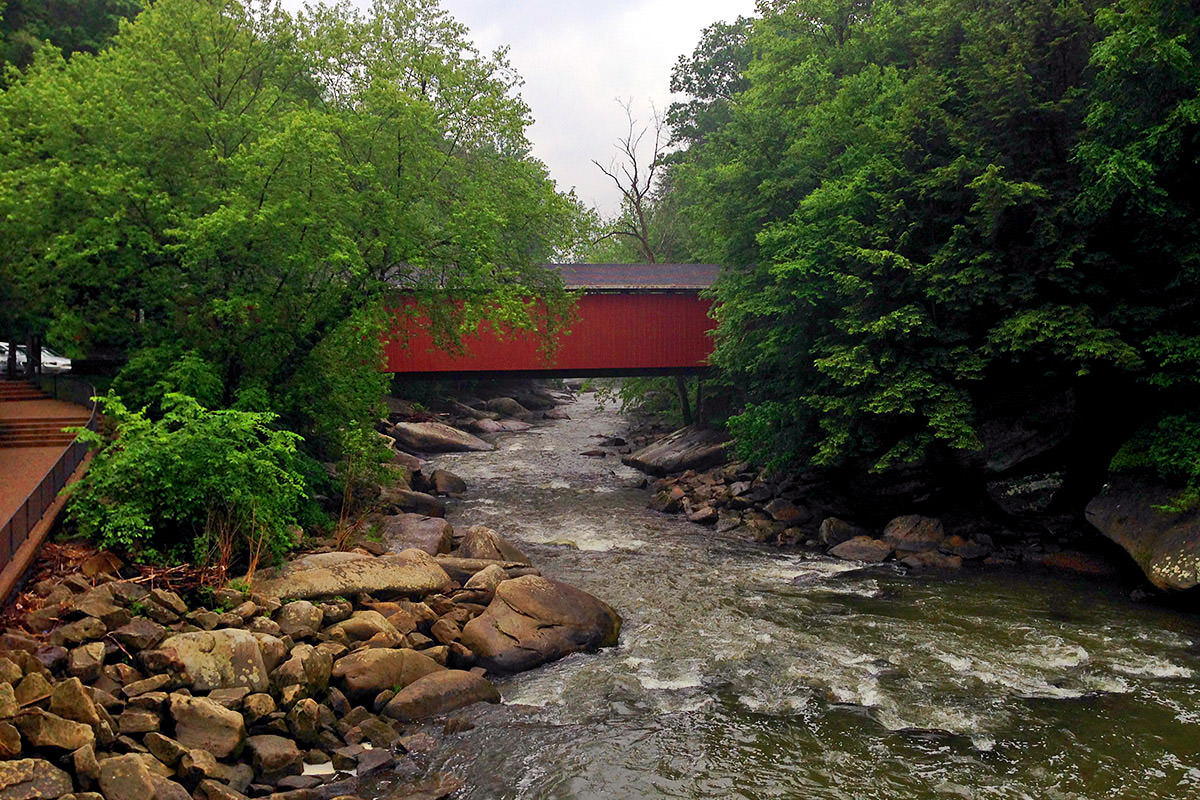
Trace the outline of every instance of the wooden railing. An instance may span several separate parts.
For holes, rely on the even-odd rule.
[[[25,542],[33,528],[42,517],[87,454],[88,446],[77,440],[72,442],[56,462],[45,474],[23,503],[0,528],[0,570],[7,566],[16,552]],[[45,376],[39,382],[44,390],[55,398],[90,408],[91,414],[84,427],[93,431],[97,429],[98,415],[96,405],[92,398],[96,393],[94,387],[83,382],[60,376]]]

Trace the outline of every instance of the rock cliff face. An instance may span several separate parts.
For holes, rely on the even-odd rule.
[[[1178,492],[1136,476],[1118,476],[1113,478],[1103,491],[1088,504],[1086,514],[1088,521],[1108,538],[1126,550],[1157,588],[1169,590],[1190,589],[1200,584],[1200,509],[1184,513],[1165,512],[1161,508]]]

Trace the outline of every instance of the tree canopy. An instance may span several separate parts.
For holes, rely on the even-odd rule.
[[[720,326],[715,361],[746,396],[745,412],[730,422],[748,453],[776,466],[810,463],[885,468],[892,464],[955,459],[980,447],[979,424],[997,392],[1035,397],[1066,388],[1086,407],[1112,403],[1109,423],[1096,433],[1114,449],[1140,422],[1152,431],[1165,420],[1187,428],[1188,453],[1161,454],[1156,463],[1196,480],[1200,433],[1183,410],[1194,406],[1197,369],[1197,212],[1192,187],[1200,177],[1200,16],[1193,4],[1156,0],[1041,0],[982,4],[965,0],[797,0],[763,3],[741,42],[738,26],[709,29],[705,41],[723,31],[727,47],[704,45],[677,66],[673,82],[693,97],[670,111],[677,139],[687,145],[671,170],[673,190],[701,258],[729,265],[716,293]]]
[[[159,0],[117,33],[110,48],[65,59],[56,48],[42,48],[0,101],[0,216],[9,221],[0,232],[5,259],[0,276],[6,294],[20,299],[21,325],[38,330],[70,355],[150,353],[159,378],[185,353],[208,367],[220,386],[217,407],[236,405],[279,413],[283,423],[308,435],[332,436],[351,422],[369,426],[386,378],[378,375],[380,334],[393,291],[453,291],[463,302],[435,304],[435,322],[446,332],[485,314],[522,325],[536,309],[529,297],[562,297],[554,278],[538,266],[571,235],[578,213],[573,198],[556,193],[542,165],[530,157],[525,133],[530,113],[517,92],[520,81],[501,53],[480,54],[461,26],[433,0],[378,0],[365,12],[346,4],[318,6],[293,17],[275,5],[226,0]]]

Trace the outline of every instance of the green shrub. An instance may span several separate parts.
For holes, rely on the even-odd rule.
[[[119,549],[142,561],[193,561],[206,566],[228,567],[238,555],[279,557],[294,544],[292,528],[304,494],[304,481],[297,471],[296,434],[272,428],[274,414],[231,410],[208,410],[190,396],[171,392],[162,399],[163,418],[151,421],[145,409],[130,411],[115,393],[98,399],[107,418],[116,424],[116,437],[99,452],[88,473],[73,492],[69,515],[84,533],[102,547]],[[104,445],[101,436],[84,431],[80,437],[96,445]]]
[[[1154,427],[1141,431],[1122,446],[1111,462],[1110,469],[1115,472],[1149,471],[1170,486],[1179,488],[1179,494],[1160,509],[1167,512],[1182,512],[1200,507],[1200,415],[1194,413],[1164,417]]]

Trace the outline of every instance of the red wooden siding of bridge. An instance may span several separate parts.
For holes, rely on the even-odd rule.
[[[500,336],[486,323],[474,334],[463,338],[465,354],[453,355],[436,348],[423,325],[408,323],[408,338],[397,332],[385,346],[388,372],[426,374],[540,373],[562,375],[631,375],[703,370],[707,366],[713,343],[710,334],[716,323],[707,316],[712,303],[698,294],[713,283],[720,269],[715,265],[669,264],[549,264],[548,268],[558,271],[566,288],[582,292],[576,306],[576,319],[568,334],[560,337],[559,346],[547,359],[538,336],[522,332]]]
[[[388,373],[541,373],[565,375],[635,374],[688,371],[706,367],[713,346],[709,332],[716,324],[707,314],[712,301],[700,298],[696,292],[661,292],[630,291],[581,295],[576,306],[577,320],[548,360],[536,335],[521,332],[499,337],[487,323],[462,341],[467,353],[454,356],[434,347],[431,337],[424,331],[411,332],[406,343],[398,336],[385,344]]]

